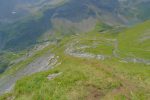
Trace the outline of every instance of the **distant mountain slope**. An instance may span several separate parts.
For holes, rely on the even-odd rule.
[[[0,22],[13,22],[23,17],[31,14],[36,13],[41,10],[45,8],[48,8],[56,6],[66,1],[70,2],[63,6],[63,9],[59,9],[61,10],[59,15],[61,16],[59,17],[64,17],[68,19],[68,18],[70,16],[71,18],[70,11],[72,10],[73,15],[75,15],[71,17],[76,17],[75,16],[78,18],[75,14],[79,14],[78,13],[74,13],[80,11],[80,12],[84,12],[81,10],[86,10],[84,11],[90,10],[91,6],[93,6],[99,8],[104,9],[108,11],[113,11],[114,14],[114,11],[120,11],[125,17],[129,17],[129,15],[137,18],[137,20],[145,19],[149,18],[150,15],[147,13],[145,13],[149,11],[147,9],[149,8],[150,2],[149,0],[111,0],[93,0],[95,1],[89,0],[51,0],[16,0],[12,0],[8,2],[7,0],[1,0],[0,3]],[[63,12],[61,11],[65,11],[65,13]],[[68,13],[70,15],[68,16]],[[82,8],[84,9],[81,9]]]
[[[127,0],[126,1],[116,0],[60,0],[39,0],[38,2],[35,0],[28,1],[24,0],[25,1],[16,0],[9,2],[2,0],[0,4],[5,6],[0,6],[7,10],[6,11],[6,12],[1,9],[1,15],[0,19],[2,24],[5,20],[8,21],[15,21],[15,22],[8,25],[7,25],[5,21],[5,25],[1,24],[0,29],[0,34],[5,34],[6,40],[5,38],[0,40],[0,42],[4,45],[0,48],[7,49],[12,49],[10,50],[17,49],[23,49],[29,47],[34,44],[37,43],[39,38],[46,33],[47,37],[51,37],[52,32],[53,33],[70,34],[87,32],[93,29],[98,21],[112,26],[125,25],[131,25],[138,22],[141,22],[150,18],[150,16],[148,12],[150,5],[149,1],[143,0],[142,1],[138,0],[135,2]],[[43,41],[48,40],[50,39],[48,38],[47,39],[43,39]],[[6,7],[6,6],[10,6],[11,4],[10,9]],[[20,7],[21,5],[21,9],[17,8]],[[17,18],[17,12],[18,14],[19,14]],[[13,18],[17,19],[17,21],[14,19]],[[21,13],[18,13],[20,11]]]
[[[120,9],[120,13],[124,16],[126,16],[129,21],[132,21],[129,23],[133,24],[131,23],[138,22],[144,20],[150,19],[150,15],[149,11],[150,7],[150,1],[148,0],[120,0],[120,6],[121,4]]]
[[[0,3],[0,22],[5,23],[10,23],[27,16],[38,12],[41,10],[46,8],[47,7],[51,7],[59,5],[59,4],[64,2],[67,0],[37,0],[39,1],[35,0],[10,0],[12,1],[6,0],[1,0]]]

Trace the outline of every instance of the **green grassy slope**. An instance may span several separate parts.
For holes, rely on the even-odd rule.
[[[129,29],[121,34],[120,34],[118,38],[119,40],[119,47],[120,51],[125,53],[128,54],[134,55],[136,57],[148,59],[150,59],[150,51],[149,53],[150,47],[150,21],[147,21],[134,27]]]
[[[129,29],[123,33],[120,33],[118,37],[118,35],[113,35],[108,30],[106,34],[101,34],[96,30],[85,34],[69,36],[64,37],[58,44],[51,46],[47,47],[46,49],[41,52],[37,53],[38,56],[32,56],[35,57],[40,57],[45,50],[49,50],[56,55],[59,56],[59,61],[53,69],[46,71],[37,73],[30,76],[25,77],[17,82],[13,91],[0,97],[1,100],[13,99],[18,100],[100,100],[98,99],[107,100],[129,100],[127,99],[136,100],[148,100],[150,97],[149,93],[150,89],[150,67],[144,63],[122,62],[122,59],[118,58],[113,54],[115,47],[114,42],[119,38],[119,49],[122,55],[129,52],[128,49],[130,50],[137,48],[137,52],[135,52],[135,55],[140,55],[138,56],[143,58],[148,59],[148,55],[142,55],[146,51],[138,51],[137,47],[141,47],[141,45],[134,44],[130,45],[130,49],[125,45],[129,45],[130,39],[132,43],[140,36],[144,36],[143,32],[148,29],[149,22],[145,23]],[[146,42],[141,42],[142,46],[144,50],[148,49]],[[50,79],[46,78],[50,75],[55,75],[57,74],[60,73],[59,75]],[[100,55],[104,57],[104,59],[97,58],[97,55]],[[130,34],[137,29],[137,34]],[[32,60],[27,60],[25,62],[29,62]],[[121,40],[129,40],[126,42]],[[32,57],[28,59],[33,59]]]
[[[3,52],[1,53],[0,54],[0,74],[4,72],[11,64],[11,60],[12,61],[22,56],[24,54],[19,53],[21,54],[17,53],[11,52]]]

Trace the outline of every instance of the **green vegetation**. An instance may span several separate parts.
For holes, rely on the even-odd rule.
[[[121,34],[120,34],[118,38],[119,42],[119,50],[123,53],[125,53],[131,56],[134,55],[132,56],[148,59],[150,59],[150,51],[149,53],[150,47],[150,27],[149,29],[150,25],[150,21],[147,21],[147,22],[140,24],[134,27],[127,30]]]
[[[149,21],[142,24],[129,29],[123,33],[112,35],[115,33],[109,33],[109,31],[105,34],[101,34],[100,32],[95,30],[91,32],[84,34],[69,36],[65,36],[59,43],[55,45],[51,45],[38,52],[33,56],[22,62],[21,62],[13,67],[13,72],[17,68],[24,67],[34,59],[39,57],[49,50],[56,55],[60,57],[58,63],[62,62],[54,68],[50,70],[42,72],[37,73],[30,76],[25,77],[17,82],[13,91],[4,95],[0,97],[1,100],[5,100],[13,98],[16,100],[98,100],[101,98],[104,100],[129,100],[127,99],[136,100],[148,100],[150,97],[149,93],[150,89],[150,67],[144,63],[122,62],[122,59],[118,58],[113,54],[113,50],[116,49],[114,41],[118,40],[118,44],[119,48],[117,49],[122,56],[134,50],[135,56],[141,57],[144,59],[149,59],[149,53],[144,51],[149,49],[149,40],[144,40],[139,46],[139,42],[134,42],[141,38],[139,36],[144,36],[143,31],[147,37],[150,33],[146,33],[149,29],[150,22]],[[67,48],[76,50],[72,53],[89,53],[97,55],[97,54],[110,56],[110,58],[103,60],[99,60],[95,58],[88,58],[76,57],[65,52]],[[50,80],[46,77],[56,73],[61,73],[61,74]],[[73,44],[73,47],[70,47],[70,44]],[[139,51],[139,48],[143,49]],[[12,68],[8,73],[9,72],[11,73]]]
[[[17,53],[9,52],[3,52],[1,53],[0,54],[0,75],[2,73],[10,66],[11,62],[12,61],[22,56],[23,55],[18,53],[17,55]]]
[[[47,47],[42,50],[35,53],[35,54],[28,58],[23,61],[17,63],[12,65],[10,69],[4,72],[0,77],[3,76],[14,73],[20,69],[25,67],[26,66],[30,63],[34,61],[36,58],[40,57],[44,54],[48,52],[50,49],[51,48],[54,46],[52,45],[48,47]]]

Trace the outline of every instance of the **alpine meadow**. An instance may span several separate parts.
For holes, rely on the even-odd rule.
[[[150,0],[0,0],[0,100],[150,100],[150,12],[149,14],[150,6]]]

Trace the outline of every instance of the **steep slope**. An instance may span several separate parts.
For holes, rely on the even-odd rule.
[[[121,52],[123,52],[127,53],[128,57],[129,55],[135,57],[135,58],[139,58],[150,59],[150,51],[149,53],[150,47],[149,48],[150,44],[150,21],[146,21],[145,23],[138,25],[133,28],[130,29],[126,31],[122,34],[120,34],[119,39],[119,44],[120,42],[119,48]]]
[[[140,49],[140,47],[136,41],[134,46],[130,46],[130,45],[129,42],[133,43],[138,39],[146,35],[142,33],[150,29],[146,26],[150,23],[149,21],[144,23],[128,29],[121,33],[115,34],[116,30],[109,27],[103,27],[100,25],[93,31],[85,33],[78,35],[68,35],[66,36],[56,44],[50,44],[26,59],[25,60],[15,64],[3,74],[2,74],[0,79],[4,81],[0,86],[0,88],[4,86],[8,88],[5,82],[9,83],[14,82],[13,78],[17,78],[15,73],[19,73],[19,75],[24,76],[18,72],[26,71],[23,73],[28,73],[28,71],[22,69],[28,69],[28,66],[32,65],[29,70],[32,72],[32,68],[40,68],[41,70],[42,65],[35,64],[37,60],[35,59],[39,59],[46,55],[48,56],[54,53],[57,58],[57,62],[53,65],[53,69],[37,73],[30,76],[25,77],[17,81],[13,91],[0,97],[3,100],[10,99],[21,100],[19,99],[27,100],[31,100],[44,99],[53,100],[57,99],[62,100],[76,100],[80,99],[87,100],[96,100],[100,99],[109,100],[135,99],[140,99],[147,100],[149,99],[150,83],[150,68],[148,64],[144,62],[137,62],[125,60],[126,56],[121,56],[125,53],[130,53],[130,51],[126,51],[122,51],[122,46],[126,50],[130,47],[130,50],[134,49],[138,51],[137,45]],[[148,49],[148,48],[143,41],[141,44],[144,50]],[[138,32],[136,32],[130,37],[130,33],[136,30],[138,27]],[[11,80],[4,78],[8,75],[12,75]],[[146,56],[138,56],[144,59],[150,59]],[[128,40],[128,38],[133,41],[128,41],[126,43],[121,39]],[[53,60],[48,60],[48,64],[52,64]],[[142,50],[139,54],[146,52]],[[149,36],[149,32],[145,34]],[[149,38],[146,42],[149,43]],[[98,31],[100,30],[106,30],[104,31]],[[115,41],[119,41],[118,43]]]
[[[147,9],[149,9],[150,5],[149,1],[143,0],[141,1],[137,0],[137,2],[132,2],[128,0],[127,1],[113,0],[78,0],[39,0],[38,2],[35,0],[27,0],[19,1],[21,0],[16,0],[9,2],[5,0],[3,0],[0,7],[4,7],[4,9],[6,9],[6,16],[4,10],[0,11],[1,12],[2,12],[1,16],[2,16],[0,19],[3,21],[10,21],[15,22],[9,24],[1,22],[0,29],[0,34],[5,34],[6,40],[5,38],[1,39],[0,37],[0,41],[2,45],[3,44],[0,48],[6,50],[6,49],[15,50],[20,50],[31,47],[33,45],[39,42],[38,39],[40,38],[41,42],[45,41],[49,41],[50,38],[52,33],[57,34],[71,34],[87,32],[93,29],[98,21],[112,26],[125,25],[133,24],[136,22],[141,22],[144,20],[149,19],[149,14]],[[47,38],[42,39],[43,33]],[[13,6],[9,6],[8,11],[6,8],[9,4]],[[17,8],[20,7],[21,5],[21,8]],[[10,10],[15,10],[13,11]]]
[[[148,0],[120,0],[121,5],[120,10],[121,15],[126,16],[126,18],[130,21],[129,23],[131,24],[135,22],[141,22],[142,20],[146,20],[150,18],[150,15],[148,9],[150,9],[150,1]]]
[[[32,14],[32,15],[37,13],[41,10],[46,8],[47,7],[53,7],[57,6],[62,3],[66,1],[67,0],[37,0],[39,1],[35,0],[10,0],[12,1],[5,0],[1,0],[0,3],[0,23],[11,23],[23,18],[24,17],[28,16]]]

